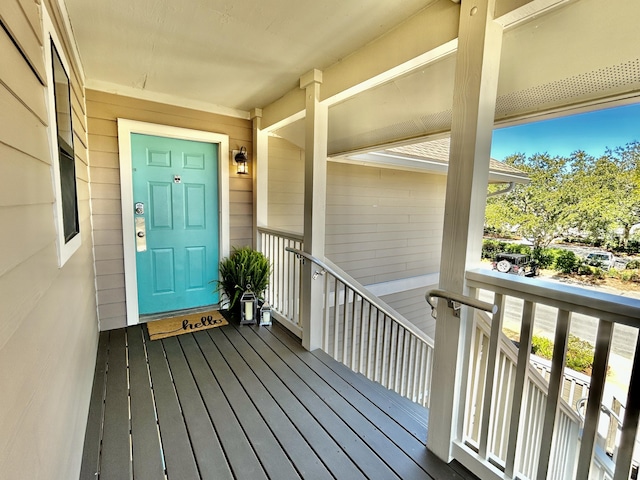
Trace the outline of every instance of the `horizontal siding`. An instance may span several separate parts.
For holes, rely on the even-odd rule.
[[[438,272],[443,225],[446,177],[442,176],[330,162],[327,168],[326,230],[325,255],[363,284],[378,283]],[[271,138],[269,142],[269,189],[268,221],[271,228],[303,233],[304,203],[304,175],[303,152],[283,139]]]
[[[378,283],[436,272],[439,267],[439,255],[441,243],[444,208],[445,177],[441,176],[329,162],[328,166],[327,183],[327,216],[326,255],[363,284]]]
[[[118,328],[126,325],[126,306],[124,294],[124,275],[119,158],[118,153],[117,118],[122,118],[171,126],[207,131],[229,135],[229,146],[231,150],[244,146],[251,152],[252,128],[250,121],[96,91],[88,90],[87,95],[87,120],[90,158],[91,196],[95,244],[98,308],[101,330]],[[251,177],[238,177],[230,162],[230,245],[235,246],[253,245],[253,189]]]
[[[10,146],[14,149],[25,153],[46,163],[51,164],[49,145],[46,125],[31,111],[24,107],[23,103],[8,89],[0,86],[0,120],[0,142]]]
[[[10,34],[14,41],[37,75],[39,80],[44,84],[46,76],[44,63],[44,59],[41,47],[43,37],[42,28],[38,19],[36,24],[31,23],[36,21],[33,11],[33,5],[26,8],[28,15],[25,15],[25,11],[18,0],[3,0],[0,4],[0,20]],[[25,4],[29,3],[28,0],[22,0]]]
[[[431,315],[431,310],[425,299],[425,295],[428,289],[426,288],[419,288],[383,296],[382,295],[381,299],[402,315],[419,329],[433,339],[435,338],[435,329],[436,321]]]
[[[286,140],[270,136],[268,148],[269,161],[268,166],[268,223],[271,228],[297,233],[303,233],[304,205],[304,152]]]
[[[0,51],[3,52],[0,58],[0,78],[2,78],[3,82],[27,107],[44,124],[48,123],[47,112],[44,101],[45,90],[41,86],[39,79],[31,73],[31,69],[23,59],[20,53],[14,46],[11,39],[4,30],[0,28]]]
[[[0,476],[7,479],[38,478],[78,478],[97,344],[97,315],[91,234],[85,124],[83,108],[83,87],[72,71],[72,88],[77,97],[73,104],[74,143],[77,151],[76,160],[81,246],[61,269],[58,265],[50,150],[47,128],[48,116],[45,102],[43,40],[39,3],[31,0],[7,0],[0,3],[0,18],[13,38],[0,31],[0,176],[8,180],[0,192],[0,219],[5,233],[0,240],[0,340]],[[57,35],[70,44],[60,29]]]

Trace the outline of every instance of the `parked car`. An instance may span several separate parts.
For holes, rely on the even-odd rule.
[[[508,273],[523,276],[534,276],[538,275],[538,267],[537,263],[530,255],[522,254],[502,253],[498,253],[495,258],[492,264],[493,268],[494,269],[502,273]]]
[[[588,254],[585,261],[588,265],[593,266],[599,267],[608,270],[614,267],[616,262],[615,258],[613,254],[609,252],[602,251],[600,252],[593,252]]]

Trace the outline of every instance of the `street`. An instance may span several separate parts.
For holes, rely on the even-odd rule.
[[[636,328],[618,324],[614,329],[612,348],[612,352],[627,359],[632,359],[635,351],[637,332]],[[534,335],[540,335],[553,339],[555,330],[557,309],[543,305],[537,305],[534,327]],[[570,333],[594,345],[596,337],[598,320],[581,314],[574,313],[571,320]],[[521,318],[523,301],[515,298],[508,298],[505,309],[505,315],[503,324],[504,328],[518,332],[520,331]],[[491,302],[493,297],[490,291],[481,291],[480,299]],[[637,293],[633,292],[636,298],[640,298]]]

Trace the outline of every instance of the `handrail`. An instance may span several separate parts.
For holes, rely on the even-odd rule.
[[[279,236],[285,238],[298,241],[303,243],[304,238],[303,234],[285,230],[281,230],[260,226],[258,226],[257,229],[259,233],[265,233]]]
[[[613,421],[620,422],[607,409],[600,407],[605,388],[608,355],[613,335],[613,327],[618,324],[640,328],[640,300],[537,279],[507,275],[482,269],[466,271],[466,283],[469,288],[494,292],[495,303],[502,305],[507,297],[522,299],[521,340],[527,346],[531,340],[537,304],[557,308],[556,347],[568,340],[572,312],[595,318],[598,328],[593,367],[588,398],[596,400],[593,405],[589,403],[577,453],[576,444],[571,438],[579,433],[563,434],[562,442],[553,447],[555,440],[554,426],[560,425],[556,416],[558,405],[562,405],[561,395],[564,364],[562,352],[555,348],[549,388],[553,387],[551,401],[544,406],[544,412],[537,407],[539,400],[530,398],[525,384],[528,378],[529,352],[525,349],[520,349],[513,393],[508,448],[504,457],[506,477],[511,478],[518,469],[525,469],[525,475],[546,476],[553,464],[558,465],[558,458],[571,462],[563,464],[572,468],[563,471],[562,478],[586,478],[591,470],[593,451],[597,442],[599,414],[603,410]],[[615,470],[615,478],[627,478],[632,459],[633,443],[638,429],[631,419],[623,422],[622,435],[627,435],[620,442]],[[541,433],[539,450],[531,450],[524,456],[518,449],[519,437],[530,434],[532,428]],[[495,361],[491,360],[491,370],[485,373],[488,378],[494,378],[499,367]],[[489,356],[496,356],[496,340],[487,342]],[[490,407],[486,407],[485,411],[499,403],[500,398],[494,398],[492,391],[488,391]],[[530,403],[538,409],[532,414],[522,410],[523,405],[526,409]],[[640,358],[637,354],[633,359],[633,369],[640,368]],[[499,314],[493,337],[501,328],[502,319]],[[485,448],[482,452],[482,461],[491,463]],[[632,398],[634,413],[640,410],[637,399]],[[480,440],[486,443],[488,438],[485,427]],[[575,411],[576,425],[580,425],[580,415]],[[574,451],[558,450],[558,445],[562,445]],[[485,343],[479,346],[484,356]],[[570,474],[575,467],[576,473]],[[571,427],[575,432],[577,427]]]
[[[491,285],[492,291],[536,303],[540,303],[609,321],[628,325],[634,327],[640,327],[640,300],[577,287],[569,285],[550,284],[542,280],[514,275],[508,275],[484,269],[466,271],[467,286],[486,289],[486,285]]]
[[[623,420],[613,411],[605,405],[601,403],[600,407],[600,411],[616,421],[618,425],[617,429],[621,429],[623,424]],[[576,403],[576,410],[583,424],[585,420],[585,416],[582,409],[586,408],[586,404],[589,399],[585,397],[580,399]]]
[[[496,314],[498,310],[498,306],[490,303],[479,300],[475,298],[453,293],[438,289],[432,289],[427,292],[425,296],[427,303],[431,306],[432,310],[431,314],[433,318],[437,318],[437,313],[436,308],[432,301],[435,297],[447,300],[448,306],[454,310],[454,316],[458,317],[460,309],[462,304],[481,310],[488,312],[492,314]]]
[[[315,278],[326,273],[334,276],[351,289],[358,292],[364,299],[388,317],[392,318],[404,328],[425,342],[433,348],[433,340],[422,331],[406,320],[400,314],[384,304],[380,299],[366,290],[366,287],[359,286],[355,284],[353,279],[347,279],[348,275],[343,272],[339,272],[323,261],[305,252],[286,246],[285,250],[296,255],[299,258],[308,260],[322,268],[313,273]]]

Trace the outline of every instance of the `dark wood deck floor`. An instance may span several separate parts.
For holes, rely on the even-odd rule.
[[[209,330],[151,342],[144,327],[139,326],[101,333],[89,419],[86,433],[81,479],[167,479],[179,480],[202,479],[359,479],[475,479],[457,463],[446,465],[425,448],[427,410],[350,371],[319,351],[311,353],[304,350],[297,339],[280,327],[240,327],[230,325]]]

